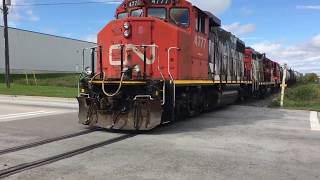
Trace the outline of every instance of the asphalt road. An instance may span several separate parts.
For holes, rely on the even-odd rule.
[[[239,106],[231,106],[191,119],[160,127],[151,132],[143,134],[69,158],[50,164],[31,169],[6,178],[10,180],[58,180],[62,179],[73,180],[138,179],[192,179],[225,179],[320,179],[320,131],[311,130],[310,121],[310,112]],[[40,106],[11,105],[0,103],[0,150],[17,145],[85,130],[84,126],[77,124],[77,114],[75,108],[63,108]],[[0,170],[20,164],[30,162],[123,135],[119,132],[100,131],[76,137],[13,153],[0,156]]]

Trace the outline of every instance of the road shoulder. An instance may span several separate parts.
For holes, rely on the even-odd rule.
[[[36,106],[42,106],[58,108],[64,108],[77,109],[78,107],[77,103],[76,98],[61,98],[49,97],[29,96],[16,96],[4,95],[0,95],[0,103],[5,104],[27,105]]]

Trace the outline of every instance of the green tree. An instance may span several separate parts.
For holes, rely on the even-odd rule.
[[[312,82],[313,83],[318,81],[318,77],[316,73],[309,73],[305,74],[303,78],[305,83],[309,83]]]

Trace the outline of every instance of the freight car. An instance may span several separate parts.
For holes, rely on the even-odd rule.
[[[98,46],[90,49],[92,67],[86,69],[79,82],[80,94],[78,98],[79,106],[79,119],[80,123],[91,126],[96,126],[111,129],[136,130],[150,130],[161,124],[167,123],[187,117],[194,116],[221,106],[232,104],[239,99],[244,99],[249,96],[263,96],[270,90],[278,88],[280,83],[280,65],[269,59],[265,55],[245,46],[245,43],[235,36],[221,28],[221,21],[211,13],[203,11],[186,0],[126,0],[116,9],[116,19],[107,24],[98,35]]]

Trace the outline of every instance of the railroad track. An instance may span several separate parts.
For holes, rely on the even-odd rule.
[[[104,141],[94,144],[84,147],[74,150],[57,155],[46,158],[31,162],[22,164],[5,169],[0,171],[0,179],[28,170],[45,165],[49,164],[78,155],[92,150],[101,147],[113,144],[114,143],[125,140],[126,139],[131,138],[137,135],[138,134],[128,134],[118,137],[114,138]],[[17,151],[19,150],[14,150]]]
[[[51,143],[57,141],[59,141],[63,140],[68,139],[79,136],[92,133],[97,131],[102,129],[100,128],[93,128],[95,129],[86,130],[79,132],[62,136],[48,139],[35,142],[18,146],[9,148],[7,149],[0,150],[0,155],[2,155],[10,153],[27,149],[43,145]]]

